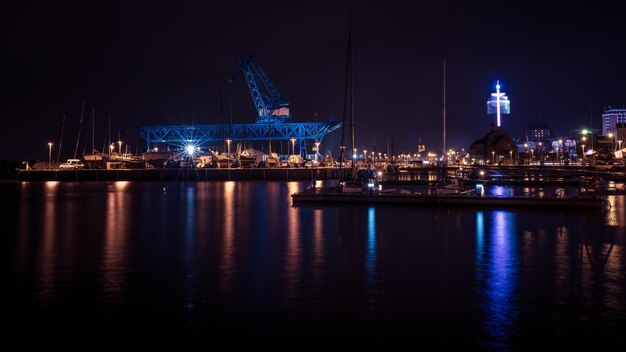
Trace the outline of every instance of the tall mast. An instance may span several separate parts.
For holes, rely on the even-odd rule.
[[[81,111],[81,115],[80,119],[79,126],[78,136],[75,148],[75,150],[73,158],[76,158],[76,156],[78,149],[80,138],[82,127],[84,110],[85,102],[85,100],[83,100],[82,108]]]
[[[352,62],[353,58],[352,37],[352,16],[350,13],[349,26],[349,35],[348,58],[348,63],[347,68],[349,76],[350,102],[351,124],[351,148],[350,152],[353,157],[352,160],[352,173],[353,177],[356,176],[356,165],[354,156],[355,144],[355,121],[353,91],[353,79]]]
[[[64,113],[62,120],[62,124],[61,129],[60,140],[57,155],[56,161],[58,162],[60,157],[62,144],[64,131],[65,118],[65,114]]]
[[[443,62],[443,74],[442,97],[442,155],[445,161],[446,149],[446,60],[444,57]]]
[[[95,154],[95,106],[92,105],[92,152],[90,153]]]
[[[111,117],[109,114],[108,123],[108,143],[107,148],[110,148],[111,142]],[[112,152],[109,153],[112,154]]]

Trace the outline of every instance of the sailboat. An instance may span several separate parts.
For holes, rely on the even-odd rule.
[[[84,161],[88,164],[90,168],[98,168],[102,166],[102,162],[108,161],[108,157],[99,152],[95,148],[95,107],[92,106],[92,143],[91,154],[83,154]]]
[[[346,111],[349,107],[350,111],[351,125],[351,141],[352,147],[350,150],[355,150],[355,120],[354,111],[353,88],[352,55],[352,19],[350,15],[349,24],[349,32],[347,56],[346,69],[346,85],[345,90],[342,130],[341,145],[343,149],[345,122]],[[349,163],[352,169],[351,178],[346,180],[343,179],[343,172],[341,171],[341,167],[344,162],[343,150],[340,154],[340,181],[338,191],[344,193],[360,193],[364,191],[365,179],[359,178],[356,169],[356,163],[352,162]],[[367,180],[367,184],[369,187],[369,180]]]
[[[237,157],[239,161],[240,166],[244,168],[250,167],[257,162],[257,155],[254,149],[246,145],[244,140],[243,148],[238,143],[237,152]],[[244,118],[244,137],[247,137],[247,130]]]

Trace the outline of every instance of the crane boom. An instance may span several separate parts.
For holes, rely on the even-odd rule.
[[[275,86],[261,66],[257,63],[253,55],[246,55],[239,58],[229,80],[231,84],[242,71],[246,79],[257,113],[257,123],[283,123],[290,118],[289,103],[283,100],[283,95]]]

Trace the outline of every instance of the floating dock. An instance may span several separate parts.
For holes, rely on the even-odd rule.
[[[429,206],[473,206],[477,207],[484,206],[507,207],[538,207],[542,208],[549,207],[574,208],[601,208],[604,204],[604,197],[591,196],[587,197],[500,197],[487,196],[465,195],[408,194],[398,193],[343,193],[334,191],[330,189],[310,189],[292,195],[292,200],[294,205],[305,203],[328,204],[365,204],[369,205],[386,204],[403,204]]]

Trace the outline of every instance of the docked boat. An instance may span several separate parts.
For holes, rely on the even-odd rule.
[[[241,167],[250,167],[256,164],[257,160],[257,156],[255,150],[251,148],[247,148],[242,151],[242,152],[238,154],[239,164],[240,162]]]
[[[429,192],[431,194],[438,194],[443,195],[456,194],[460,194],[465,191],[462,179],[458,178],[446,178],[442,180],[431,184],[430,183]]]
[[[304,160],[300,155],[296,154],[293,154],[289,156],[287,161],[290,167],[294,168],[295,167],[302,167],[304,164]]]
[[[265,161],[268,167],[275,167],[279,166],[280,159],[278,154],[277,153],[269,152],[271,153],[267,156]]]
[[[209,151],[213,157],[213,159],[219,168],[230,168],[235,167],[239,164],[238,163],[237,159],[236,159],[231,156],[227,154],[220,154],[210,149],[209,150]]]

